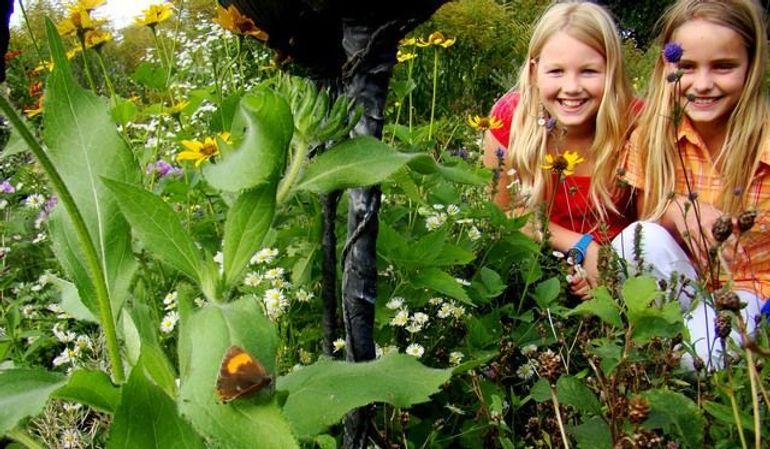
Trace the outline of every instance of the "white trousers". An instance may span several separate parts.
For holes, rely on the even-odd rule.
[[[629,225],[612,242],[613,247],[618,254],[629,262],[629,267],[634,268],[634,237],[637,225],[641,225],[641,254],[646,266],[650,268],[649,275],[668,281],[674,273],[685,276],[693,281],[697,281],[697,273],[687,255],[667,230],[657,223],[640,221]],[[679,298],[685,317],[685,323],[690,335],[690,341],[695,352],[707,366],[713,369],[722,366],[722,348],[715,333],[714,320],[717,314],[712,307],[700,299],[692,308],[689,295],[683,294]],[[749,332],[753,332],[755,325],[754,317],[760,313],[762,300],[751,291],[735,291],[745,305],[741,312],[747,324]],[[683,358],[683,366],[693,369],[692,358],[686,354]],[[731,334],[731,338],[736,342],[741,338],[735,329]]]

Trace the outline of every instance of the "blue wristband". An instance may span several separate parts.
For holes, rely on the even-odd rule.
[[[584,234],[572,247],[569,251],[569,253],[573,258],[575,264],[582,264],[585,259],[588,247],[593,240],[592,236],[589,234]]]

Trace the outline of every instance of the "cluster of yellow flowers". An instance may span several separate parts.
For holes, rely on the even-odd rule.
[[[91,17],[91,12],[98,7],[104,4],[107,0],[78,0],[75,2],[67,5],[67,13],[65,17],[57,26],[59,33],[63,36],[77,36],[80,41],[82,47],[99,49],[107,42],[112,40],[112,35],[107,31],[99,27],[105,23],[105,20]],[[73,51],[71,50],[67,56],[74,57],[79,50]]]
[[[154,30],[158,24],[167,20],[173,15],[173,6],[169,3],[161,3],[159,4],[151,4],[147,9],[143,10],[143,15],[134,19],[134,23],[139,26],[147,26]]]
[[[455,44],[457,38],[447,38],[441,31],[437,31],[430,34],[427,39],[422,37],[418,38],[413,37],[402,39],[399,44],[401,48],[397,52],[396,58],[399,63],[408,61],[417,57],[417,54],[409,49],[416,46],[423,48],[434,46],[443,48],[447,48]]]

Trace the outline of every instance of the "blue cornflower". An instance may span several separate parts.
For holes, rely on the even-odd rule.
[[[670,63],[678,63],[683,55],[683,50],[681,46],[677,43],[673,42],[669,42],[664,46],[663,51],[663,55],[665,60]]]

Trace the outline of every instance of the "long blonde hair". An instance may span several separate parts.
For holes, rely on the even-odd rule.
[[[716,206],[729,213],[738,213],[744,206],[744,195],[736,195],[735,192],[746,192],[758,167],[761,143],[765,141],[768,133],[766,123],[770,116],[765,88],[764,76],[767,48],[766,35],[761,6],[755,0],[679,0],[668,9],[663,17],[659,40],[661,44],[668,43],[677,29],[686,22],[699,19],[730,28],[743,38],[748,52],[749,66],[743,90],[728,120],[726,137],[716,159],[723,178],[722,203]],[[673,83],[666,82],[667,72],[666,62],[661,56],[657,61],[651,79],[649,101],[640,119],[636,141],[642,148],[645,184],[640,217],[647,219],[657,219],[665,212],[670,194],[674,192],[676,178],[676,168],[679,164],[675,125],[672,119],[673,97]]]
[[[537,61],[542,50],[549,38],[559,32],[563,32],[601,53],[606,62],[606,72],[603,96],[597,113],[594,137],[590,150],[595,160],[590,190],[591,200],[602,218],[606,217],[606,209],[618,212],[613,199],[616,193],[616,169],[629,120],[632,91],[624,70],[620,38],[612,18],[606,10],[597,4],[585,1],[553,3],[543,14],[535,26],[528,48],[527,62],[521,69],[517,86],[521,97],[512,119],[510,144],[508,153],[510,162],[521,182],[523,191],[530,193],[526,206],[535,207],[555,191],[552,176],[541,168],[547,152],[548,130],[537,123],[541,105],[534,75],[537,66],[531,61]]]

